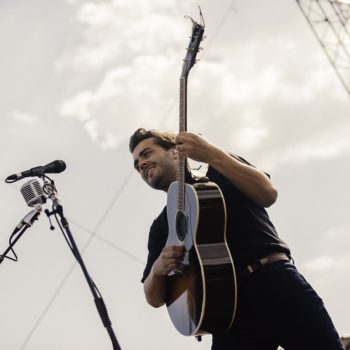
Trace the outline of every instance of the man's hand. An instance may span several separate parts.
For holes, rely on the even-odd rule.
[[[171,271],[175,269],[180,268],[182,259],[183,259],[185,252],[185,247],[181,246],[168,246],[164,247],[159,257],[154,263],[152,267],[151,272],[147,278],[144,283],[144,290],[146,298],[149,304],[154,307],[159,307],[164,305],[167,291],[166,277]]]
[[[185,247],[181,246],[167,246],[163,248],[163,249],[160,255],[153,265],[152,269],[155,276],[165,276],[169,274],[172,270],[181,268],[181,262],[184,257],[185,251]]]
[[[219,148],[205,140],[201,135],[187,132],[180,132],[176,138],[176,148],[180,157],[187,157],[196,161],[206,163],[215,169],[224,176],[244,194],[258,205],[262,207],[268,207],[276,201],[278,193],[268,177],[264,173],[257,169],[241,162]]]
[[[191,158],[191,159],[199,162],[208,163],[213,159],[220,150],[215,146],[207,141],[202,135],[188,132],[182,132],[177,135],[176,140],[176,144],[177,142],[176,148],[180,156],[185,157]]]

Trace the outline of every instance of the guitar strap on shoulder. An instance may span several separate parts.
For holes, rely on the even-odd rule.
[[[209,182],[209,178],[206,175],[208,168],[202,170],[202,167],[201,167],[197,169],[192,169],[190,170],[191,176],[194,182]]]

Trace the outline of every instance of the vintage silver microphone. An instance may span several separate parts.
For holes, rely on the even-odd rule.
[[[21,191],[24,198],[28,206],[34,207],[18,224],[15,228],[10,237],[10,245],[0,257],[0,264],[6,258],[16,261],[18,261],[17,256],[13,249],[14,245],[24,232],[27,228],[31,227],[38,218],[41,213],[42,209],[42,204],[46,203],[46,197],[41,186],[39,181],[35,179],[27,182],[22,186]],[[12,251],[14,258],[7,256],[9,251]]]
[[[42,209],[42,205],[46,203],[46,197],[43,191],[42,187],[40,183],[37,179],[33,179],[23,184],[21,188],[21,192],[28,206],[35,208],[29,212],[20,222],[16,227],[16,231],[20,230],[23,226],[31,226],[40,214]]]
[[[33,207],[36,209],[40,207],[40,210],[42,205],[42,204],[46,203],[46,197],[43,191],[42,187],[40,183],[37,179],[32,179],[23,184],[21,188],[21,192],[28,206]]]

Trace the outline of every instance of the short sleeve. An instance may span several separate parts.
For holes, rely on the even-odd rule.
[[[148,243],[148,256],[146,265],[143,274],[141,281],[143,283],[148,276],[154,263],[159,256],[166,243],[167,238],[168,234],[168,226],[167,219],[166,206],[161,213],[154,221],[150,229]]]

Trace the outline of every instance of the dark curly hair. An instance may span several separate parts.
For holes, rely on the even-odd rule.
[[[176,134],[170,131],[164,132],[155,129],[147,130],[143,128],[138,128],[130,138],[129,147],[130,152],[132,153],[137,145],[142,141],[149,138],[154,138],[154,142],[158,145],[167,150],[176,147],[175,137],[176,139]]]

